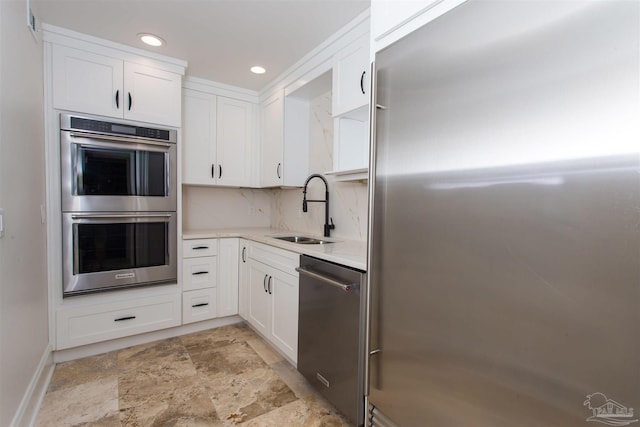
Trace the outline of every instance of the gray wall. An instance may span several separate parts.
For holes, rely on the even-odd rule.
[[[48,317],[46,267],[46,228],[41,222],[40,208],[45,202],[43,98],[43,63],[42,44],[33,38],[26,24],[26,0],[0,0],[0,208],[5,209],[5,235],[0,240],[0,426],[10,426],[48,344]]]

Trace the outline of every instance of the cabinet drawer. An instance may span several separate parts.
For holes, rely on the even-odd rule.
[[[217,268],[217,256],[209,256],[211,257],[187,258],[183,260],[182,281],[183,287],[183,291],[202,289],[216,286]]]
[[[57,350],[148,332],[180,325],[181,316],[180,309],[180,294],[175,294],[155,296],[105,304],[80,307],[57,309]]]
[[[183,258],[204,257],[209,256],[213,256],[217,255],[217,239],[196,239],[192,240],[183,240]]]
[[[183,324],[195,322],[215,318],[217,315],[217,307],[216,288],[209,288],[205,289],[184,292],[182,301],[183,307]]]
[[[256,242],[251,242],[249,246],[249,258],[253,259],[297,277],[298,273],[294,269],[299,266],[299,254],[291,252]]]

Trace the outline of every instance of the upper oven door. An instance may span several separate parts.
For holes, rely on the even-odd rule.
[[[62,208],[63,212],[130,211],[176,211],[176,144],[135,138],[119,137],[64,130],[61,133],[61,170]]]

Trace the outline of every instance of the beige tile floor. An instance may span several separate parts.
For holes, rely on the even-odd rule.
[[[306,426],[310,427],[349,426],[348,421],[337,413],[335,409],[317,394],[293,367],[244,324],[238,324],[132,347],[100,355],[63,363],[57,365],[36,422],[36,427],[91,426],[100,427],[123,426],[227,426],[239,425],[251,427],[266,426]]]

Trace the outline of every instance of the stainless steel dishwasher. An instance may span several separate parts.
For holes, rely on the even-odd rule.
[[[364,311],[365,293],[362,286],[365,276],[364,272],[303,255],[300,259],[299,276],[299,320],[297,369],[318,391],[357,426],[363,425],[364,416]]]

